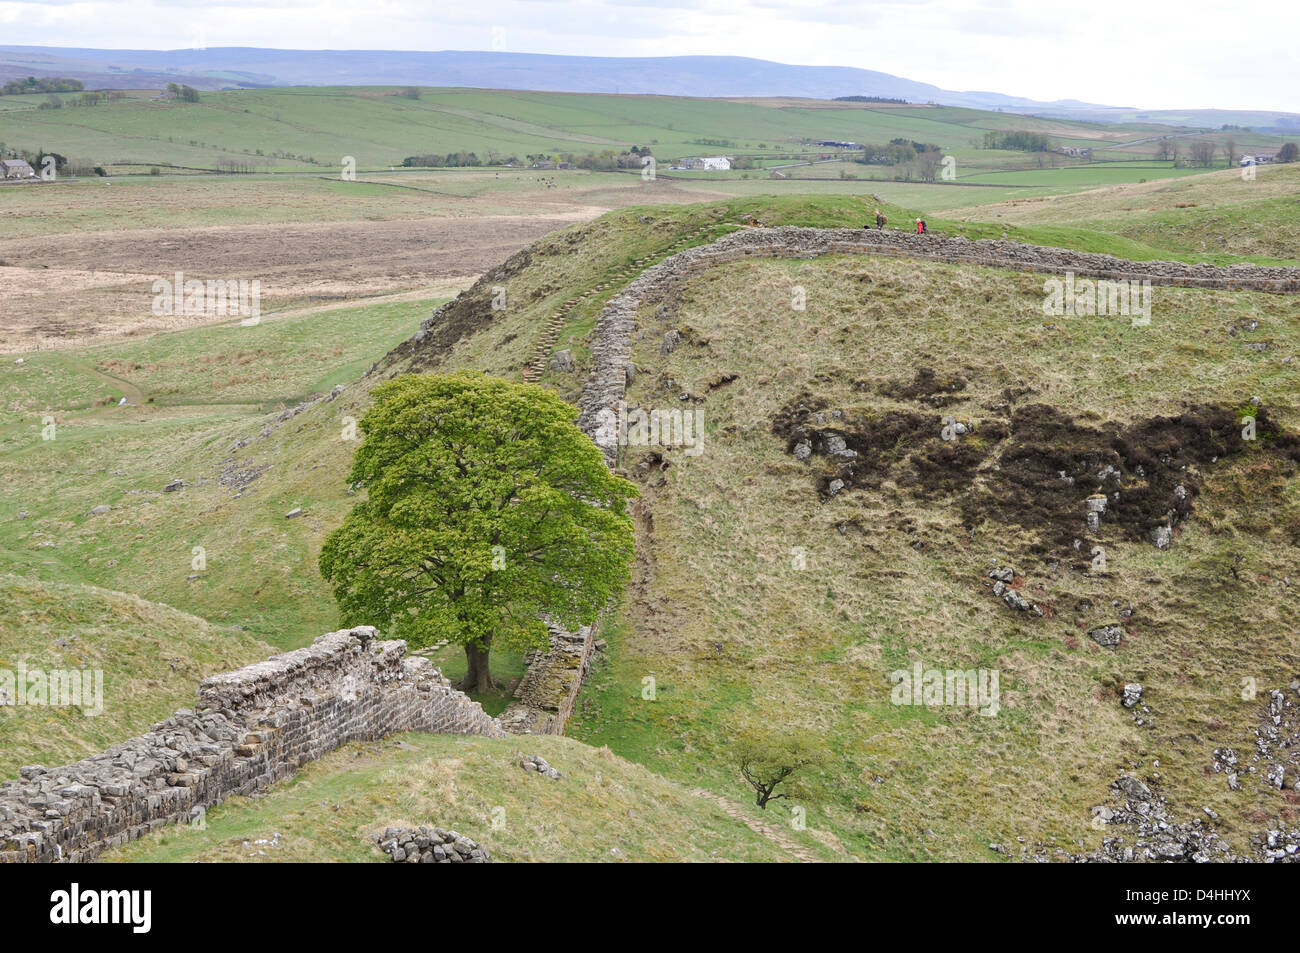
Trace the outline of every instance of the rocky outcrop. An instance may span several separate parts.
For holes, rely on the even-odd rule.
[[[20,768],[21,779],[0,783],[0,862],[90,861],[106,848],[120,845],[166,825],[191,822],[231,795],[247,795],[263,790],[340,745],[405,731],[504,736],[500,724],[469,698],[456,690],[427,659],[406,656],[405,641],[379,641],[375,628],[361,627],[322,635],[311,645],[201,682],[196,708],[182,710],[144,734],[74,764],[51,769],[34,765]]]

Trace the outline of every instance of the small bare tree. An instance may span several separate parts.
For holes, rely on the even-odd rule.
[[[1215,147],[1213,142],[1205,140],[1197,140],[1191,144],[1190,149],[1191,160],[1198,165],[1202,167],[1208,167],[1212,164],[1215,151]]]
[[[738,734],[733,745],[733,752],[742,775],[756,792],[756,805],[765,809],[769,801],[785,797],[786,793],[775,793],[776,788],[787,781],[799,771],[825,764],[828,754],[818,738],[805,732],[777,734],[750,729]]]

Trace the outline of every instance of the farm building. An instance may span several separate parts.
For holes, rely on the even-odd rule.
[[[9,179],[33,178],[37,175],[28,162],[17,159],[0,159],[0,178]]]
[[[731,159],[727,157],[706,157],[704,158],[691,158],[683,160],[678,168],[689,170],[728,171],[731,167]]]

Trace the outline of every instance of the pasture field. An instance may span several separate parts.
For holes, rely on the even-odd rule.
[[[1004,154],[977,148],[985,132],[1011,129],[1045,133],[1062,145],[1094,149],[1094,160],[1150,157],[1159,136],[1206,138],[1220,144],[1230,138],[1245,146],[1279,146],[1283,140],[1275,136],[1136,123],[1108,124],[1030,117],[955,107],[904,107],[794,99],[744,100],[435,88],[424,88],[414,100],[382,86],[206,91],[198,103],[173,102],[140,93],[92,107],[35,108],[44,96],[0,96],[0,143],[12,149],[50,150],[122,173],[211,171],[233,161],[255,172],[314,172],[336,176],[349,156],[363,173],[392,169],[409,156],[471,151],[484,160],[525,159],[529,155],[623,151],[633,145],[649,146],[661,163],[689,156],[720,154],[753,156],[761,165],[782,155],[815,155],[829,151],[816,140],[884,143],[896,138],[932,143],[974,170],[986,164],[1015,171],[1026,163],[1025,153]],[[1097,161],[1082,166],[1075,178],[1063,173],[1083,161],[1058,157],[1062,169],[1033,176],[1018,184],[1104,184],[1117,179]]]

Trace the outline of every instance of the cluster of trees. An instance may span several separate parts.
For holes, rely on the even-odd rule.
[[[1039,152],[1051,151],[1052,145],[1051,140],[1047,135],[1023,130],[991,131],[985,133],[982,139],[982,148],[1012,151]]]
[[[4,143],[0,141],[0,157],[20,159],[25,160],[39,175],[46,166],[46,157],[54,158],[54,170],[58,176],[75,175],[84,176],[88,175],[107,176],[106,170],[89,159],[74,159],[59,153],[42,149],[31,151],[23,149],[7,149]]]
[[[864,144],[862,157],[855,160],[861,163],[893,166],[913,162],[919,155],[926,154],[938,155],[941,151],[938,145],[900,138],[895,138],[885,145]]]
[[[169,96],[180,101],[193,103],[200,101],[200,96],[198,91],[190,86],[173,82],[169,82],[167,86],[167,92]]]
[[[616,153],[611,150],[605,150],[599,153],[573,154],[564,154],[560,156],[560,161],[569,163],[572,167],[589,170],[608,171],[620,169],[642,169],[644,158],[652,156],[651,148],[634,146],[626,152]]]
[[[888,103],[906,105],[907,101],[903,99],[876,96],[856,95],[835,97],[833,101],[856,102],[881,103]]]
[[[575,168],[591,170],[641,169],[643,158],[652,155],[651,148],[634,145],[627,151],[622,153],[606,150],[600,153],[575,154],[571,153],[555,154],[545,153],[527,154],[522,162],[516,155],[504,156],[491,149],[484,157],[472,151],[462,150],[445,154],[432,153],[408,156],[402,160],[401,165],[407,168],[422,167],[480,167],[534,165],[544,162],[567,163]]]
[[[83,91],[79,97],[70,98],[65,102],[59,95],[51,94],[39,105],[37,109],[61,109],[65,104],[71,107],[91,107],[96,106],[105,101],[118,101],[126,98],[126,92],[119,90],[103,92],[97,92]]]
[[[1215,164],[1216,151],[1222,155],[1226,166],[1231,167],[1238,162],[1242,154],[1234,139],[1230,138],[1219,143],[1208,140],[1195,140],[1188,144],[1186,154],[1182,150],[1182,145],[1177,139],[1164,139],[1158,144],[1155,151],[1155,159],[1163,161],[1171,161],[1176,165],[1194,166],[1208,168]],[[1276,154],[1275,161],[1281,163],[1296,161],[1300,156],[1300,146],[1293,142],[1288,142],[1283,145]]]
[[[403,159],[401,163],[402,167],[471,167],[491,165],[514,165],[519,163],[518,157],[511,156],[504,160],[498,158],[493,154],[481,159],[475,152],[462,150],[457,152],[442,154],[425,154],[410,156]]]
[[[80,80],[58,77],[29,77],[24,80],[14,80],[5,84],[2,89],[2,95],[14,95],[34,93],[74,92],[84,90],[84,84]]]

